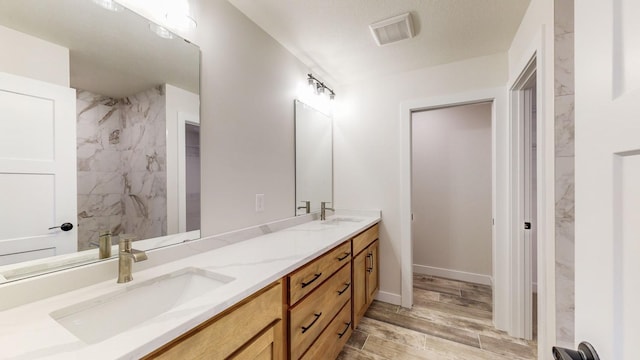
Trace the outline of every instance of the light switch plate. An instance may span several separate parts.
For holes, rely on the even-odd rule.
[[[255,208],[256,212],[263,212],[264,210],[264,194],[256,194],[255,201]]]

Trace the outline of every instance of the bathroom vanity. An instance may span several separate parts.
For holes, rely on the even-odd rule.
[[[324,221],[295,219],[296,226],[262,226],[176,245],[174,253],[186,246],[196,254],[154,266],[133,269],[134,280],[127,284],[116,284],[114,271],[112,279],[2,311],[0,331],[0,348],[7,357],[66,359],[72,358],[117,359],[158,358],[162,359],[219,358],[313,359],[337,356],[355,327],[356,315],[363,313],[378,288],[377,247],[379,211],[338,213]],[[92,266],[107,266],[107,264],[95,264],[64,271],[69,279],[80,275]],[[10,294],[8,286],[24,288],[30,284],[28,280],[2,285],[2,295]],[[227,241],[226,246],[201,252],[210,242]],[[149,252],[149,263],[156,257],[166,256],[167,248]],[[251,238],[243,239],[242,232],[251,233]],[[361,257],[365,259],[363,266],[358,266]],[[254,236],[257,230],[263,234]]]

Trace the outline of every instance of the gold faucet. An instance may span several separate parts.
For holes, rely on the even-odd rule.
[[[326,207],[326,204],[332,203],[330,202],[321,202],[321,209],[320,220],[322,221],[326,220],[326,211],[328,210],[334,212],[336,211],[332,208],[330,208]]]
[[[148,259],[146,252],[140,250],[132,249],[132,242],[136,237],[133,235],[121,234],[119,242],[119,266],[117,283],[124,283],[129,282],[133,279],[132,274],[132,262],[144,261]]]

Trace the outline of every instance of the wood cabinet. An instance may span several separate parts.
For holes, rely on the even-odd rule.
[[[290,274],[288,277],[289,291],[289,304],[294,304],[321,284],[328,278],[334,274],[339,268],[351,261],[351,242],[347,241]]]
[[[333,336],[327,335],[333,332],[335,327],[339,327],[346,316],[347,323],[351,323],[351,306],[345,309],[346,304],[350,304],[352,279],[351,258],[351,241],[347,241],[287,277],[289,286],[288,334],[289,358],[295,360],[302,358],[309,359],[327,359],[331,358],[326,352],[320,350],[319,346],[333,340]],[[341,338],[348,338],[347,334],[343,334]],[[306,289],[312,287],[311,291]]]
[[[283,351],[282,342],[278,340],[283,334],[283,330],[282,321],[280,320],[266,329],[260,334],[230,357],[230,359],[239,360],[266,360],[283,359]]]
[[[379,262],[378,251],[379,247],[378,232],[378,225],[376,224],[353,239],[353,271],[352,275],[353,281],[352,295],[353,311],[353,330],[357,327],[361,318],[363,317],[371,303],[372,303],[379,288]]]
[[[374,298],[379,287],[378,246],[378,225],[376,224],[350,240],[346,241],[289,274],[283,279],[267,287],[148,355],[144,359],[260,359],[323,360],[336,358]]]
[[[284,359],[283,300],[283,285],[282,279],[251,296],[234,306],[145,357],[145,359],[235,359]]]
[[[351,303],[349,300],[343,307],[339,313],[327,327],[305,354],[302,357],[303,360],[318,359],[335,359],[340,353],[342,349],[350,337],[353,331],[351,326],[352,322],[351,309]]]

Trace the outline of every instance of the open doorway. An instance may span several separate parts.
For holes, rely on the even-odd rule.
[[[427,110],[412,113],[412,216],[413,267],[414,273],[491,286],[492,280],[492,102],[475,103]],[[472,303],[476,299],[466,299]]]
[[[489,223],[492,227],[492,269],[491,274],[493,289],[491,296],[493,306],[492,323],[500,330],[510,331],[511,319],[510,258],[509,228],[510,210],[509,195],[510,173],[509,154],[510,148],[508,115],[506,111],[508,90],[501,88],[488,88],[479,90],[404,102],[401,107],[401,139],[402,143],[401,162],[401,245],[400,251],[402,280],[400,306],[409,309],[413,304],[413,279],[412,208],[411,190],[412,186],[412,160],[411,119],[413,113],[441,108],[482,103],[491,103],[491,167],[492,181],[490,194],[492,207],[492,218]]]

